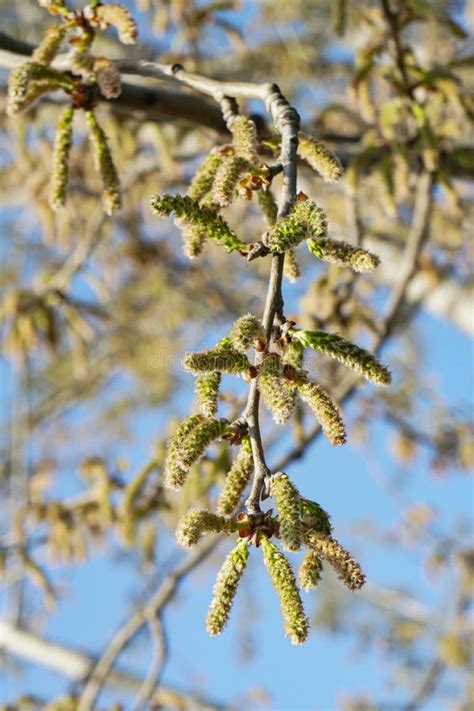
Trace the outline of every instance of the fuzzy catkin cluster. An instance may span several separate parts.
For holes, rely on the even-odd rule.
[[[242,541],[230,552],[219,571],[213,591],[213,598],[210,605],[206,621],[206,626],[210,635],[215,635],[221,632],[227,623],[240,580],[246,567],[249,555],[248,545]]]
[[[344,444],[346,440],[346,436],[344,424],[340,411],[328,393],[318,384],[308,380],[304,380],[298,383],[298,393],[301,398],[312,410],[320,423],[325,435],[333,445],[339,445]]]
[[[251,365],[245,354],[238,351],[226,340],[214,347],[205,351],[194,353],[187,353],[184,357],[182,363],[184,369],[196,375],[204,373],[210,374],[215,372],[232,374],[237,375],[251,370]]]
[[[178,427],[170,441],[164,471],[164,480],[167,487],[173,490],[178,490],[183,486],[191,466],[201,458],[207,446],[221,436],[228,421],[219,420],[201,415],[194,415],[183,421]]]
[[[229,515],[233,513],[238,506],[244,490],[253,472],[254,468],[253,458],[249,439],[245,438],[239,451],[228,473],[226,474],[224,484],[220,493],[217,505],[218,512],[222,515]]]
[[[308,346],[325,354],[335,359],[354,370],[376,385],[388,385],[391,381],[391,376],[389,370],[379,362],[377,358],[368,351],[350,342],[338,335],[320,331],[292,331],[292,337],[304,346]]]
[[[57,127],[54,147],[50,187],[50,205],[55,210],[64,207],[66,200],[66,195],[69,170],[69,158],[72,142],[72,138],[74,111],[73,107],[67,107],[61,116]]]
[[[326,238],[308,239],[308,247],[310,252],[319,259],[323,261],[349,267],[358,272],[368,272],[372,271],[379,265],[380,261],[378,257],[369,251],[361,248],[357,248],[345,242]]]
[[[301,498],[297,489],[292,483],[286,473],[279,472],[272,476],[270,487],[270,493],[276,503],[279,516],[279,532],[283,545],[286,550],[294,552],[299,550],[301,546],[301,535],[302,531],[301,518]]]
[[[102,198],[103,207],[105,212],[110,215],[121,206],[121,191],[120,182],[110,150],[106,134],[99,124],[93,111],[86,111],[86,121],[90,131],[90,138],[93,148],[93,153],[95,166],[101,177],[103,187]]]
[[[263,536],[261,542],[264,562],[280,601],[281,610],[287,635],[293,644],[301,644],[306,640],[309,629],[309,622],[305,613],[292,568],[286,558],[276,545],[267,538]]]
[[[314,412],[327,438],[333,445],[344,444],[346,437],[344,424],[338,407],[329,394],[302,369],[305,347],[317,350],[354,369],[376,384],[384,384],[390,380],[389,372],[372,354],[339,336],[321,331],[300,331],[280,313],[270,334],[266,333],[260,320],[250,313],[238,318],[229,333],[213,347],[204,351],[185,354],[182,367],[196,376],[196,395],[200,413],[182,422],[170,442],[165,467],[165,483],[175,489],[183,485],[190,467],[199,460],[209,443],[220,437],[240,446],[217,498],[216,513],[191,509],[178,525],[177,538],[182,546],[196,545],[205,533],[238,533],[239,541],[224,562],[218,574],[206,624],[210,635],[219,634],[227,623],[238,585],[248,561],[250,546],[261,547],[265,566],[279,598],[287,635],[295,645],[305,642],[309,628],[295,574],[285,554],[271,538],[279,539],[284,550],[290,552],[305,551],[298,573],[299,586],[306,591],[316,586],[323,572],[323,560],[330,564],[349,588],[354,591],[364,583],[364,577],[357,563],[333,537],[329,516],[319,504],[303,497],[285,472],[265,476],[264,491],[274,499],[275,508],[263,513],[249,504],[246,513],[238,510],[244,492],[261,464],[257,458],[258,448],[247,412],[232,423],[216,419],[222,374],[241,375],[256,387],[276,423],[283,424],[292,415],[298,396]],[[258,141],[254,124],[245,116],[235,116],[228,121],[232,134],[232,143],[211,152],[197,170],[186,196],[164,195],[152,197],[152,208],[159,216],[173,215],[183,231],[186,255],[197,257],[208,238],[229,251],[237,251],[251,259],[268,253],[285,254],[286,274],[291,280],[297,278],[299,269],[293,250],[302,240],[307,240],[308,249],[321,260],[332,261],[360,270],[375,268],[378,259],[366,250],[330,239],[327,234],[327,218],[322,209],[301,192],[287,215],[278,218],[277,205],[270,189],[273,172],[258,161]],[[243,243],[219,213],[239,195],[250,200],[254,190],[268,227],[260,242]],[[340,162],[320,142],[300,133],[299,155],[328,181],[336,181],[342,173]],[[251,488],[250,503],[255,489],[256,478]],[[253,361],[249,355],[251,348],[256,352]]]
[[[204,533],[209,532],[217,533],[226,530],[227,522],[223,517],[208,511],[202,511],[192,508],[187,513],[181,520],[176,531],[176,539],[179,545],[188,548],[197,544]]]
[[[216,414],[218,407],[219,388],[221,381],[221,373],[219,372],[203,373],[197,377],[195,387],[196,396],[199,408],[205,417],[212,417]]]
[[[278,424],[284,424],[290,416],[295,406],[295,385],[283,377],[283,365],[280,358],[277,354],[272,353],[265,358],[260,366],[258,377],[259,388],[265,403],[272,414],[274,421]]]
[[[322,209],[309,199],[296,201],[288,216],[282,218],[278,220],[268,233],[266,241],[270,249],[274,252],[279,253],[284,252],[300,243],[304,239],[322,237],[326,236],[327,228],[327,219],[325,214]]]
[[[247,245],[239,240],[236,234],[215,210],[200,203],[188,196],[162,194],[153,197],[150,202],[152,210],[160,216],[169,216],[173,213],[179,219],[179,224],[202,230],[213,241],[217,244],[224,247],[229,252],[247,250]]]

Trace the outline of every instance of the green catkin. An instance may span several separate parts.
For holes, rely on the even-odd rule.
[[[316,502],[302,498],[300,503],[301,507],[301,521],[305,526],[315,532],[323,535],[330,536],[332,531],[332,527],[328,513]]]
[[[302,367],[304,359],[304,346],[299,342],[295,340],[291,340],[287,345],[283,357],[283,363],[290,365],[294,368],[299,369]]]
[[[279,219],[267,234],[266,242],[271,251],[278,253],[284,252],[300,243],[303,239],[313,237],[318,237],[322,238],[326,236],[327,228],[327,219],[324,211],[309,199],[296,201],[288,216]]]
[[[104,57],[99,57],[94,62],[93,67],[95,79],[102,95],[107,98],[117,98],[121,93],[122,88],[121,83],[121,77],[120,72],[115,64],[110,60]]]
[[[227,252],[247,250],[249,246],[239,240],[236,234],[225,221],[214,209],[200,204],[188,196],[164,194],[155,196],[151,200],[151,207],[155,213],[161,216],[169,216],[173,213],[182,223],[202,229],[211,240],[226,248]]]
[[[322,143],[311,136],[301,132],[300,131],[298,139],[298,155],[302,158],[317,172],[321,175],[326,182],[336,182],[342,177],[343,169],[339,159]]]
[[[200,227],[187,224],[183,224],[180,226],[183,242],[183,253],[190,259],[194,259],[202,253],[207,237],[206,232]],[[180,221],[178,217],[176,223],[178,226]]]
[[[197,544],[203,534],[209,532],[218,533],[226,530],[228,523],[223,517],[208,511],[191,508],[180,521],[176,530],[176,539],[178,544],[183,547],[188,548]]]
[[[285,254],[284,269],[284,276],[290,283],[294,283],[298,279],[300,275],[300,268],[299,264],[297,260],[293,249],[289,249]]]
[[[212,418],[203,418],[175,451],[174,459],[178,468],[187,475],[189,468],[202,457],[207,446],[221,435],[226,425],[226,421],[219,420]]]
[[[58,89],[72,90],[75,86],[74,80],[66,74],[57,71],[40,63],[30,62],[25,62],[10,72],[8,82],[8,91],[7,114],[12,117],[24,110],[45,92]]]
[[[301,343],[334,358],[345,365],[353,369],[370,381],[377,385],[388,385],[391,381],[391,376],[389,370],[379,362],[375,356],[368,351],[359,347],[336,334],[332,334],[321,331],[294,331],[292,337],[301,341]]]
[[[238,115],[234,120],[232,124],[231,131],[233,139],[233,144],[236,154],[251,163],[255,164],[258,160],[257,149],[257,132],[255,124],[247,115]]]
[[[183,368],[197,375],[204,373],[212,373],[216,372],[232,374],[237,374],[248,372],[252,367],[246,355],[236,350],[228,341],[228,339],[224,339],[223,341],[213,348],[197,353],[186,353],[182,361]]]
[[[270,484],[270,493],[276,504],[279,516],[279,533],[283,546],[286,550],[294,552],[299,550],[301,546],[301,502],[300,495],[297,489],[290,480],[286,473],[279,472],[272,476]]]
[[[67,27],[64,25],[51,26],[46,30],[40,43],[31,56],[31,60],[40,64],[49,65],[57,55],[67,31]]]
[[[269,226],[273,226],[276,221],[277,217],[278,209],[276,202],[271,190],[264,191],[260,189],[257,194],[258,203],[261,211]]]
[[[263,535],[261,542],[264,562],[280,601],[281,612],[283,616],[286,634],[291,640],[293,644],[301,644],[306,640],[309,629],[309,623],[305,613],[292,568],[284,555],[275,544]]]
[[[57,127],[52,159],[52,166],[50,183],[49,202],[53,210],[57,210],[64,207],[66,200],[67,186],[69,171],[69,158],[72,142],[72,135],[74,112],[73,107],[68,107],[61,116]]]
[[[179,424],[174,434],[169,441],[167,455],[164,466],[164,478],[165,486],[173,490],[178,490],[184,483],[187,476],[187,470],[178,465],[177,460],[177,454],[187,438],[195,428],[204,421],[203,415],[194,415],[187,418]]]
[[[243,173],[249,170],[251,166],[247,160],[237,155],[224,157],[216,172],[212,186],[211,193],[211,198],[212,204],[222,207],[230,205],[236,193],[237,184]]]
[[[270,354],[265,358],[260,366],[258,377],[259,388],[266,406],[270,411],[276,424],[284,424],[288,419],[293,411],[295,404],[295,385],[284,379],[282,365],[280,357],[276,354]]]
[[[213,591],[213,597],[209,609],[206,622],[207,631],[213,636],[221,633],[228,621],[233,601],[237,591],[238,585],[245,569],[249,555],[248,545],[244,541],[240,541],[234,549],[230,552],[219,571]]]
[[[318,384],[308,380],[304,380],[297,383],[298,393],[302,399],[313,411],[320,423],[324,433],[330,442],[334,445],[345,444],[346,438],[344,424],[339,409],[326,391]]]
[[[211,152],[205,159],[196,172],[190,184],[187,194],[190,198],[198,202],[202,201],[209,193],[212,187],[217,169],[218,169],[222,162],[222,155],[217,153]]]
[[[101,128],[93,111],[86,111],[86,121],[90,131],[90,139],[93,147],[93,151],[95,166],[100,175],[103,184],[102,201],[104,211],[109,215],[121,207],[121,195],[120,182],[110,150],[105,132]]]
[[[197,377],[195,385],[195,390],[199,407],[202,413],[207,417],[212,417],[216,414],[218,407],[217,407],[219,392],[219,388],[221,381],[221,375],[218,371],[213,373],[202,374]]]
[[[95,15],[99,23],[100,28],[104,29],[109,26],[113,26],[117,31],[120,41],[125,44],[134,44],[137,37],[137,26],[130,13],[126,7],[120,4],[111,3],[98,6],[94,8]]]
[[[253,472],[254,468],[253,458],[249,439],[245,437],[239,452],[234,460],[231,468],[226,475],[225,481],[222,489],[220,493],[217,505],[217,511],[222,515],[229,515],[233,513],[238,506],[244,490]]]
[[[265,333],[261,321],[252,314],[248,313],[239,318],[235,323],[229,334],[229,339],[233,347],[238,351],[244,353],[251,347],[260,346],[264,346],[265,342]]]
[[[309,239],[307,243],[309,251],[315,256],[323,261],[333,263],[344,266],[349,266],[356,271],[361,272],[368,272],[372,271],[379,265],[380,261],[378,257],[369,251],[356,247],[344,242],[327,238],[320,238],[316,239]]]
[[[298,581],[302,589],[307,592],[318,584],[321,577],[323,567],[321,559],[316,551],[312,548],[308,547],[298,572]]]
[[[307,545],[315,551],[318,555],[329,563],[335,570],[338,576],[351,591],[361,588],[365,581],[365,577],[358,563],[352,557],[348,551],[336,540],[329,536],[324,536],[314,533],[307,534]]]

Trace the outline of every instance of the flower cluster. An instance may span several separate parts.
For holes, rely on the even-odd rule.
[[[69,156],[72,143],[73,110],[83,109],[86,113],[86,122],[89,129],[94,161],[102,181],[102,202],[105,212],[109,215],[121,206],[120,182],[108,144],[107,138],[94,113],[94,84],[102,95],[108,98],[117,97],[121,91],[120,75],[114,63],[105,57],[96,57],[90,52],[96,31],[115,26],[121,42],[128,44],[136,42],[137,26],[128,10],[120,4],[92,3],[81,12],[71,8],[64,2],[50,2],[41,4],[60,21],[46,30],[40,43],[33,53],[30,60],[24,62],[10,73],[9,79],[7,112],[11,117],[25,110],[46,93],[62,90],[71,97],[71,106],[66,109],[59,121],[56,133],[53,155],[50,185],[50,205],[55,211],[65,206],[68,175]],[[71,72],[59,72],[51,66],[66,37],[73,49],[70,58]]]
[[[303,369],[305,349],[312,348],[348,366],[379,386],[390,382],[390,373],[373,354],[335,334],[297,329],[294,322],[286,320],[282,309],[271,329],[252,314],[245,314],[238,319],[224,338],[207,350],[185,354],[182,367],[196,376],[196,393],[199,412],[181,423],[169,445],[165,466],[165,484],[174,490],[183,485],[190,467],[200,459],[209,443],[220,438],[241,446],[223,480],[216,502],[216,513],[191,509],[180,522],[177,532],[178,543],[186,547],[197,544],[204,533],[238,535],[237,545],[228,555],[218,574],[207,618],[207,629],[211,635],[219,634],[225,626],[252,547],[261,548],[265,566],[279,598],[287,636],[296,644],[304,643],[310,627],[300,596],[300,589],[307,591],[315,587],[321,578],[324,561],[331,565],[348,588],[354,591],[364,583],[364,577],[357,563],[333,536],[329,515],[318,503],[304,498],[285,472],[268,473],[262,478],[261,444],[254,437],[254,425],[246,410],[233,423],[217,419],[222,374],[239,375],[251,383],[251,392],[258,392],[277,425],[285,423],[293,414],[298,398],[313,411],[329,441],[336,446],[347,441],[341,412],[329,393]],[[320,259],[350,266],[359,271],[373,269],[379,261],[369,251],[330,239],[325,212],[301,192],[287,214],[280,217],[271,188],[272,177],[280,172],[281,166],[272,170],[260,162],[258,139],[254,123],[247,117],[237,115],[228,120],[233,142],[211,152],[197,170],[186,196],[164,195],[152,197],[152,209],[161,216],[173,215],[183,231],[185,253],[191,257],[198,256],[208,238],[231,252],[237,251],[249,259],[268,254],[285,255],[286,275],[294,280],[300,272],[293,250],[304,239],[311,253]],[[250,200],[255,191],[259,207],[267,224],[267,230],[259,241],[243,243],[219,212],[240,196]],[[298,154],[327,181],[336,181],[342,174],[340,162],[319,142],[300,132]],[[276,508],[264,512],[252,504],[252,497],[259,475],[265,495],[272,497]],[[304,556],[296,576],[285,554],[303,550]],[[252,477],[252,485],[246,511],[240,509],[242,499]],[[272,538],[281,541],[282,550]]]

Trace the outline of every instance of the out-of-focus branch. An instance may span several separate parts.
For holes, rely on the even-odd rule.
[[[167,639],[163,624],[159,617],[153,615],[148,622],[148,626],[152,637],[152,661],[147,675],[136,696],[134,703],[134,709],[138,709],[144,707],[153,695],[155,689],[159,690],[161,673],[168,654],[168,648]]]
[[[86,677],[95,663],[95,659],[82,651],[46,640],[32,633],[0,619],[0,648],[6,652],[52,670],[78,683]],[[191,694],[161,685],[153,691],[154,703],[164,708],[191,708],[202,711],[219,711],[222,707],[218,704]],[[108,677],[108,684],[125,692],[136,692],[142,684],[142,680],[136,676],[127,672],[113,669]]]
[[[156,592],[146,604],[135,612],[131,616],[114,635],[101,657],[87,675],[88,681],[79,702],[77,711],[89,711],[93,708],[96,698],[109,675],[117,658],[125,646],[135,635],[153,616],[157,617],[162,609],[174,595],[182,579],[210,555],[217,545],[216,539],[210,537],[168,575]]]
[[[448,321],[469,335],[474,335],[474,319],[472,306],[474,294],[472,284],[463,285],[449,276],[442,276],[438,279],[432,274],[422,270],[418,270],[411,280],[406,290],[405,297],[407,304],[420,304],[434,315]],[[373,276],[379,283],[393,286],[400,276],[400,266],[401,250],[396,244],[369,236],[365,240],[365,244],[369,249],[373,249],[380,257],[381,263]]]

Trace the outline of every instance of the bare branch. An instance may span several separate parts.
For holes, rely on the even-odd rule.
[[[173,596],[183,578],[209,556],[218,544],[219,539],[210,538],[192,552],[173,572],[168,575],[156,592],[146,604],[135,612],[119,629],[112,638],[98,662],[94,666],[92,670],[88,675],[88,681],[79,702],[77,711],[90,711],[117,658],[127,644],[134,636],[153,616],[157,617],[163,608]]]

